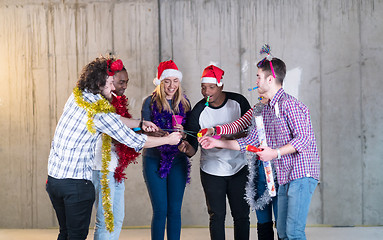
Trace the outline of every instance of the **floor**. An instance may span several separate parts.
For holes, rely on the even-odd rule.
[[[312,240],[365,240],[383,240],[383,226],[373,227],[332,227],[318,226],[316,227],[307,227],[306,230],[307,239]],[[0,229],[0,240],[52,240],[57,238],[58,229]],[[146,228],[124,228],[121,233],[120,240],[146,240],[150,239],[150,229]],[[182,228],[181,240],[210,240],[208,228]],[[228,240],[233,240],[233,228],[226,228],[227,233],[226,238]],[[251,240],[257,240],[256,232],[256,228],[251,228]],[[93,229],[91,229],[87,239],[93,239]]]

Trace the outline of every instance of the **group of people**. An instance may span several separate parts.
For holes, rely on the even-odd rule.
[[[305,225],[311,199],[319,178],[319,158],[308,108],[298,100],[284,92],[282,86],[286,71],[285,62],[276,58],[259,61],[256,85],[262,99],[262,110],[252,108],[243,95],[222,90],[224,71],[213,64],[204,69],[201,79],[201,93],[203,98],[193,107],[182,89],[182,73],[172,60],[161,62],[157,69],[157,75],[153,82],[156,87],[151,95],[144,100],[140,120],[132,119],[127,107],[127,100],[124,94],[129,80],[128,74],[121,60],[113,57],[99,57],[85,66],[75,87],[65,106],[54,135],[48,162],[48,176],[46,187],[60,226],[58,239],[87,239],[93,203],[96,211],[94,239],[119,239],[124,217],[124,170],[130,163],[134,162],[142,148],[143,172],[152,207],[151,239],[164,239],[165,231],[169,240],[181,239],[181,208],[186,185],[190,180],[190,160],[201,145],[200,176],[208,210],[210,236],[212,240],[225,240],[226,198],[228,200],[234,223],[234,236],[236,240],[249,239],[250,227],[250,207],[256,211],[258,239],[274,239],[274,223],[277,229],[278,239],[305,239]],[[275,172],[277,196],[270,196],[265,175],[264,162],[271,161]],[[267,145],[259,140],[259,128],[255,121],[257,114],[262,116]],[[246,151],[248,145],[259,147],[260,151],[251,154]]]

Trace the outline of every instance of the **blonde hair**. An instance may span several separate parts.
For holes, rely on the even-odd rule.
[[[166,94],[164,88],[164,83],[162,80],[160,84],[154,89],[153,94],[152,103],[156,102],[156,104],[158,108],[160,113],[163,111],[174,112],[172,113],[176,114],[180,114],[179,103],[181,102],[184,108],[185,113],[186,112],[190,111],[191,107],[189,102],[185,97],[182,90],[181,84],[179,84],[179,86],[172,99],[172,104],[173,106],[171,107],[168,102],[166,98]],[[172,111],[172,107],[173,107],[174,110]]]

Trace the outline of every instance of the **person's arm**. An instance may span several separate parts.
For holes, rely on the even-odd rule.
[[[178,132],[174,132],[164,137],[157,137],[149,136],[148,135],[147,140],[144,145],[144,148],[151,148],[166,144],[173,145],[177,145],[180,141],[182,137],[181,133]]]
[[[100,132],[105,133],[113,138],[119,142],[131,148],[134,148],[137,152],[142,149],[147,139],[147,135],[141,135],[134,133],[134,131],[123,123],[120,119],[120,115],[113,113],[104,113],[100,114],[96,114],[94,117],[94,124],[96,129]]]
[[[151,96],[149,96],[144,100],[141,111],[141,118],[143,121],[143,126],[144,126],[146,122],[150,122],[152,121],[151,116],[151,110],[150,106],[152,98],[152,94]],[[157,129],[156,131],[152,131],[150,132],[143,129],[144,130],[146,135],[150,136],[159,137],[167,136],[168,134],[169,133],[158,128]]]
[[[135,128],[139,127],[140,123],[140,120],[138,119],[132,119],[126,118],[121,116],[120,119],[127,127],[131,128]]]
[[[186,120],[185,129],[187,131],[190,133],[194,133],[192,137],[190,134],[187,135],[187,143],[191,146],[187,146],[187,152],[188,153],[184,152],[190,157],[194,156],[198,149],[197,133],[200,129],[199,120],[200,113],[202,112],[204,104],[200,102],[196,104]],[[188,148],[191,147],[192,149]]]
[[[301,152],[305,150],[310,143],[313,132],[310,118],[310,114],[308,108],[300,102],[296,101],[286,101],[283,107],[283,115],[287,116],[287,122],[292,138],[289,143],[297,152]]]
[[[272,148],[264,146],[260,146],[258,147],[263,151],[255,153],[259,156],[259,157],[261,161],[270,161],[270,160],[278,158],[278,150],[280,151],[280,156],[281,156],[294,153],[296,152],[296,149],[289,143],[285,145],[278,149],[272,149]]]
[[[253,108],[250,108],[250,106],[246,98],[239,94],[235,94],[234,97],[236,101],[240,104],[241,108],[241,112],[242,116],[234,122],[228,123],[222,125],[218,125],[214,127],[200,130],[201,136],[207,135],[205,136],[220,135],[231,135],[239,133],[250,126],[253,113]],[[240,135],[237,136],[233,138],[236,138],[242,136]]]
[[[202,136],[224,135],[230,135],[238,133],[242,131],[251,125],[251,120],[253,111],[252,107],[240,118],[233,122],[224,124],[222,125],[217,125],[214,127],[203,129],[200,132]],[[203,132],[206,131],[206,133]]]
[[[240,150],[240,147],[237,141],[235,140],[226,140],[216,139],[212,137],[205,136],[198,139],[198,140],[201,145],[202,148],[207,149],[218,148],[222,148],[234,150]]]
[[[281,157],[281,156],[298,152],[302,152],[309,144],[310,134],[311,124],[309,111],[306,106],[299,102],[293,101],[285,101],[283,108],[283,115],[286,116],[287,121],[290,131],[292,138],[287,144],[279,148],[274,149],[267,147],[260,147],[264,151],[257,153],[261,161],[269,161],[275,158]],[[278,150],[280,155],[278,157]]]
[[[153,123],[152,122],[143,120],[141,124],[141,120],[125,118],[126,117],[120,117],[120,119],[124,124],[130,128],[135,128],[139,127],[142,128],[143,131],[148,132],[154,132],[159,130],[157,126]]]
[[[253,108],[250,108],[243,116],[235,121],[234,122],[216,126],[216,134],[219,135],[226,135],[238,133],[242,131],[251,125],[251,120],[253,112]]]
[[[189,157],[191,157],[195,155],[196,151],[189,143],[188,141],[182,140],[181,144],[178,147],[179,151],[184,153]]]

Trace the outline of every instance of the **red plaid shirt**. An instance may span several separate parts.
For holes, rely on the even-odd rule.
[[[295,98],[289,95],[281,88],[269,103],[264,108],[262,114],[264,122],[266,137],[268,146],[274,149],[279,148],[289,143],[295,148],[297,152],[282,156],[280,160],[274,159],[279,184],[283,185],[293,180],[305,177],[312,177],[319,180],[320,170],[320,161],[317,149],[316,142],[311,122],[309,110],[306,106]],[[246,146],[249,145],[259,146],[256,126],[248,136],[237,140],[240,146],[242,153],[246,151]],[[276,103],[278,103],[279,112],[276,113]]]

